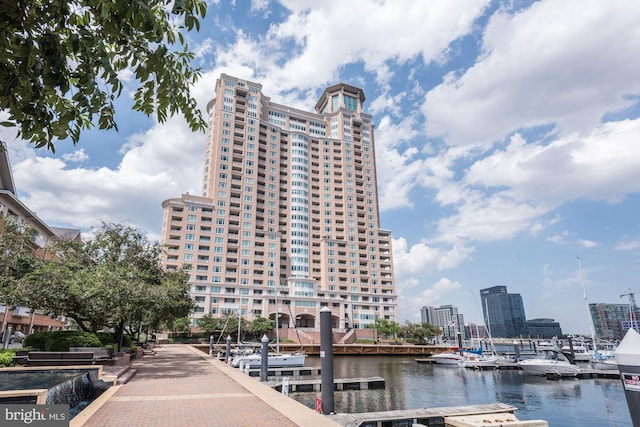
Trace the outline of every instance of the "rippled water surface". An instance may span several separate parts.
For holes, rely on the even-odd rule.
[[[566,379],[554,381],[541,377],[529,376],[518,370],[496,370],[478,371],[451,366],[419,364],[413,358],[380,356],[350,357],[336,357],[334,364],[334,378],[350,378],[380,376],[386,379],[386,388],[381,390],[359,390],[334,392],[335,412],[348,413],[493,403],[500,402],[517,407],[516,416],[522,420],[542,419],[548,421],[550,426],[632,426],[621,381],[611,379]],[[310,407],[315,407],[315,399],[320,393],[291,393],[290,396]],[[320,358],[310,356],[305,366],[321,366]]]

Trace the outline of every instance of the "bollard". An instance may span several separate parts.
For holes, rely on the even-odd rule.
[[[574,350],[572,337],[569,337],[568,341],[569,345],[569,350],[571,357],[571,363],[573,363],[575,359],[575,352]]]
[[[266,334],[262,338],[261,342],[262,346],[261,351],[261,364],[260,377],[260,381],[263,382],[267,381],[268,373],[268,350],[269,352],[268,346],[269,340]]]
[[[231,362],[231,356],[230,358],[231,350],[231,337],[229,334],[226,339],[226,352],[225,359],[227,364],[230,364]]]
[[[13,330],[12,326],[8,326],[6,330],[5,329],[5,334],[3,337],[4,342],[3,345],[3,349],[7,349],[9,347],[10,341],[12,334]]]
[[[212,334],[209,339],[209,356],[213,356],[213,344],[214,338]]]
[[[322,408],[322,414],[326,415],[334,413],[334,382],[333,359],[333,341],[331,311],[326,305],[320,311],[320,330],[321,344],[320,348],[321,368],[321,386]]]

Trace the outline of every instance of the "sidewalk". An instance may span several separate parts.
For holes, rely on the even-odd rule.
[[[133,363],[132,369],[137,370],[135,375],[127,384],[113,386],[82,412],[71,420],[70,427],[113,427],[117,426],[138,427],[255,426],[263,427],[298,426],[339,426],[335,422],[269,387],[229,366],[188,345],[173,344],[154,347],[156,355],[147,355]]]

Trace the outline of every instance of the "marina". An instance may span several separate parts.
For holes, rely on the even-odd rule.
[[[214,417],[225,425],[249,425],[259,421],[263,425],[282,425],[407,426],[417,423],[430,426],[466,426],[474,420],[490,420],[496,423],[514,419],[524,426],[631,426],[621,380],[613,373],[582,368],[583,380],[575,378],[549,378],[527,375],[514,364],[509,369],[499,368],[486,371],[431,363],[418,363],[415,357],[395,356],[342,356],[333,358],[335,415],[319,415],[316,410],[321,393],[319,358],[311,355],[308,367],[270,369],[267,383],[247,374],[255,370],[241,371],[189,346],[181,345],[166,345],[158,348],[156,353],[134,362],[132,370],[137,372],[132,381],[119,382],[72,420],[71,427],[107,425],[124,425],[136,419],[126,408],[136,407],[135,413],[144,414],[146,425],[161,425],[168,418],[192,425],[206,425],[204,420]],[[183,410],[185,399],[194,410],[185,415]],[[288,392],[277,392],[282,386],[286,381]],[[208,414],[203,420],[191,416],[197,414]],[[158,413],[168,414],[161,418],[148,416]],[[268,421],[261,418],[270,413]]]
[[[508,369],[477,370],[430,363],[417,363],[416,358],[392,356],[368,357],[343,356],[334,358],[335,378],[379,376],[385,378],[385,389],[347,390],[335,394],[336,412],[342,414],[361,414],[374,412],[399,411],[458,406],[501,404],[516,407],[515,414],[519,420],[546,420],[550,426],[625,427],[632,425],[620,378],[610,372],[587,370],[588,364],[584,368],[584,375],[568,378],[548,378],[544,376],[531,376],[516,368]],[[316,393],[290,393],[289,396],[311,408],[315,407]],[[317,358],[310,357],[309,363],[313,365]]]

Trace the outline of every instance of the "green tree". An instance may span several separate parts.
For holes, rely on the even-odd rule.
[[[180,334],[184,334],[189,332],[189,328],[190,324],[189,318],[184,317],[182,318],[175,319],[169,323],[171,323],[171,329],[174,334],[174,339],[177,339]]]
[[[197,319],[197,323],[198,327],[204,330],[208,335],[212,335],[215,331],[219,331],[221,328],[221,322],[219,318],[214,318],[211,314],[207,314]]]
[[[441,329],[431,324],[427,323],[412,323],[407,320],[405,324],[400,329],[400,335],[408,341],[415,342],[423,342],[428,338],[437,336],[441,334]]]
[[[233,341],[238,341],[238,322],[240,322],[240,335],[239,339],[242,340],[242,338],[248,331],[248,322],[244,319],[238,316],[238,314],[234,312],[225,312],[221,315],[220,319],[222,326],[222,331],[225,335],[225,340],[227,335],[232,337]]]
[[[257,341],[261,340],[262,336],[274,330],[274,321],[270,320],[270,319],[258,316],[251,321],[250,329],[254,337]]]
[[[25,275],[29,273],[35,269],[39,261],[36,255],[31,238],[32,234],[32,230],[20,226],[10,220],[10,218],[0,218],[0,302],[11,306],[16,304],[16,288]]]
[[[114,101],[123,92],[124,71],[128,69],[139,84],[134,94],[134,109],[148,115],[156,113],[160,123],[178,112],[183,114],[193,131],[205,129],[205,123],[189,90],[200,76],[200,70],[192,67],[193,53],[189,51],[182,32],[200,28],[200,18],[204,18],[207,8],[206,0],[105,0],[58,0],[0,1],[0,109],[9,112],[9,120],[1,123],[5,126],[18,126],[20,137],[55,152],[54,140],[70,138],[76,145],[81,132],[97,124],[100,129],[116,129]]]
[[[397,338],[397,335],[400,329],[400,325],[397,322],[388,320],[383,318],[377,318],[374,324],[377,332],[379,336],[383,336],[388,339],[393,338]]]
[[[10,217],[0,217],[0,303],[2,303],[7,307],[14,307],[18,305],[19,299],[16,294],[16,289],[25,276],[36,268],[39,262],[35,252],[35,246],[31,241],[33,233],[31,229],[23,227],[12,221]],[[4,335],[7,323],[7,312],[5,308],[3,320],[0,324],[0,340]]]
[[[147,325],[154,329],[163,323],[171,323],[176,319],[186,317],[194,307],[194,302],[190,297],[186,274],[182,272],[165,272],[160,265],[161,248],[159,244],[152,244],[138,231],[131,227],[117,224],[103,224],[102,228],[96,231],[93,239],[86,242],[60,241],[53,248],[57,255],[56,259],[41,263],[39,267],[24,277],[18,288],[18,298],[24,305],[50,313],[71,317],[83,331],[95,332],[104,328],[114,328],[117,343],[121,344],[123,334],[139,330],[141,325]]]

